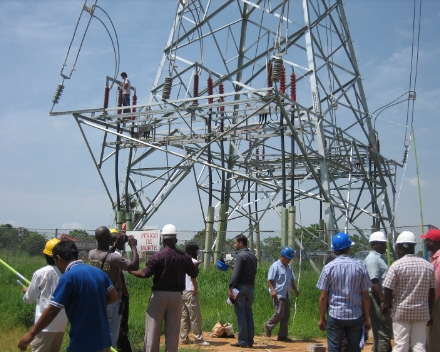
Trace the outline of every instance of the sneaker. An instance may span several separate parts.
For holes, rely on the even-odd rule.
[[[199,342],[194,343],[199,346],[211,346],[209,345],[211,344],[206,341],[203,341]]]
[[[179,340],[179,342],[182,346],[183,345],[191,344],[193,342],[189,339],[185,339],[187,340]]]
[[[267,325],[266,324],[265,322],[264,324],[264,332],[267,337],[271,337],[271,331]]]

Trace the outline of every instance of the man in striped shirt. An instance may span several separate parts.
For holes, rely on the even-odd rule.
[[[343,337],[345,332],[348,343],[348,351],[353,352],[361,352],[360,343],[363,336],[363,325],[368,331],[371,327],[369,320],[370,304],[368,290],[372,285],[365,267],[362,263],[349,257],[351,246],[354,244],[346,233],[340,232],[332,238],[332,246],[337,258],[325,266],[319,279],[316,287],[321,290],[320,301],[319,299],[320,319],[318,325],[319,329],[327,332],[328,352],[337,352],[341,351]],[[325,314],[328,307],[328,317],[326,321]]]
[[[403,231],[398,237],[396,241],[396,253],[400,259],[393,263],[390,267],[383,283],[385,290],[385,306],[381,313],[383,313],[392,308],[393,328],[395,345],[394,352],[406,352],[411,347],[413,352],[426,351],[425,347],[426,341],[426,328],[427,322],[431,320],[431,314],[435,296],[435,289],[437,285],[433,266],[427,261],[422,258],[416,256],[414,251],[416,243],[414,234],[408,231]]]

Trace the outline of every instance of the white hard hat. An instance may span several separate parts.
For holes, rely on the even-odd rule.
[[[383,232],[378,231],[371,234],[370,237],[369,242],[386,242],[386,238]]]
[[[176,236],[177,234],[177,230],[175,226],[171,224],[168,224],[164,226],[161,232],[161,236]]]
[[[397,237],[396,244],[405,243],[416,243],[415,235],[412,232],[408,231],[404,231]]]

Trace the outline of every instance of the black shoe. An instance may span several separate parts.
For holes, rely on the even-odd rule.
[[[237,342],[238,343],[236,343],[231,344],[233,343],[229,344],[234,347],[248,348],[248,345],[246,344],[241,344]]]
[[[293,339],[292,339],[288,337],[281,338],[279,337],[278,336],[277,341],[289,342],[293,342]]]
[[[271,331],[266,324],[265,322],[264,325],[264,332],[267,337],[271,337]]]

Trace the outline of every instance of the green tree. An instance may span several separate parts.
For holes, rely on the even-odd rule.
[[[94,242],[95,240],[94,236],[89,235],[89,233],[85,230],[73,230],[69,231],[68,235],[78,240],[79,241],[90,242]]]
[[[7,248],[11,247],[11,245],[16,243],[15,240],[15,232],[11,224],[0,224],[0,248]]]
[[[27,232],[23,237],[20,243],[20,249],[27,252],[28,254],[32,256],[41,255],[43,252],[43,250],[47,241],[46,237],[36,232]]]
[[[206,233],[206,229],[202,229],[201,231],[198,231],[190,241],[196,243],[199,247],[201,249],[205,250]],[[212,240],[210,244],[208,245],[210,246],[209,251],[212,246],[216,237],[217,232],[214,229],[213,231]]]

